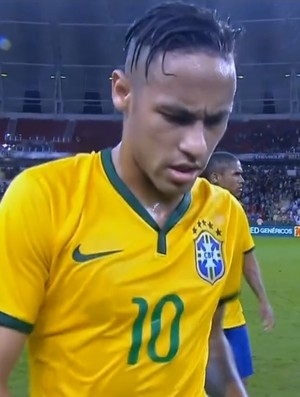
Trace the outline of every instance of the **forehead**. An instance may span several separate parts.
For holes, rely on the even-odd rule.
[[[226,168],[226,171],[230,173],[242,173],[243,171],[242,166],[240,161],[238,160],[239,161],[234,161],[229,164]]]
[[[224,59],[218,56],[208,54],[201,52],[191,52],[189,53],[177,52],[166,53],[165,59],[162,54],[156,58],[150,66],[148,79],[145,83],[146,90],[151,91],[151,97],[157,101],[182,103],[185,106],[190,107],[190,110],[200,111],[209,110],[210,107],[214,109],[217,107],[229,107],[233,99],[236,87],[236,82],[235,67],[233,58]]]

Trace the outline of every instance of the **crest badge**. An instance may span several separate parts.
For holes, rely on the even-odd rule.
[[[206,231],[202,231],[195,241],[195,247],[196,263],[197,271],[200,277],[206,281],[213,285],[213,284],[224,276],[225,270],[224,262],[222,252],[222,242],[218,241],[212,234]]]

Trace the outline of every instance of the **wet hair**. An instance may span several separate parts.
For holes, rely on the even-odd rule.
[[[226,169],[232,165],[237,163],[239,160],[236,156],[229,152],[224,151],[220,151],[218,152],[214,152],[211,157],[206,167],[204,172],[201,175],[201,177],[210,180],[211,177],[213,173],[223,173]]]
[[[145,65],[145,76],[148,77],[149,68],[152,62],[158,55],[162,54],[162,70],[165,75],[164,60],[167,53],[171,51],[188,51],[199,50],[221,56],[225,59],[234,54],[236,40],[242,31],[241,27],[237,29],[232,28],[229,20],[225,22],[220,19],[216,11],[203,8],[190,4],[178,2],[169,2],[154,7],[150,9],[141,17],[133,22],[127,32],[125,39],[125,45],[126,63],[128,71],[132,72],[133,68],[136,68],[139,60],[144,49],[148,49]]]

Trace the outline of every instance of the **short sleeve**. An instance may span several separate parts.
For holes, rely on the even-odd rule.
[[[222,304],[235,299],[239,296],[241,285],[243,272],[244,254],[250,251],[254,248],[254,242],[250,232],[248,220],[244,211],[240,204],[236,202],[234,208],[231,218],[229,230],[234,230],[234,233],[230,233],[230,244],[232,244],[232,255],[231,262],[229,265],[229,271],[227,276],[225,285],[220,303]]]
[[[52,236],[51,217],[51,210],[46,190],[42,183],[29,172],[25,171],[14,179],[4,196],[0,205],[0,325],[15,329],[29,334],[32,330],[45,293],[45,286],[47,282],[49,269]]]
[[[255,244],[252,235],[251,235],[249,223],[247,217],[245,213],[244,222],[245,224],[243,228],[244,232],[243,231],[244,239],[243,245],[244,243],[243,249],[243,253],[245,254],[252,251],[255,247]]]

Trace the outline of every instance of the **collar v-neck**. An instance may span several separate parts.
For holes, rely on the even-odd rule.
[[[178,205],[172,212],[163,228],[161,228],[133,193],[122,180],[117,173],[112,160],[112,148],[101,151],[101,159],[104,170],[110,182],[114,188],[141,219],[154,229],[158,234],[158,240],[157,249],[158,253],[165,254],[167,253],[166,235],[182,218],[189,208],[191,201],[191,193],[189,192],[184,195],[181,201]]]

